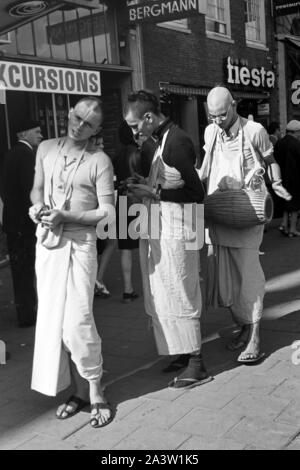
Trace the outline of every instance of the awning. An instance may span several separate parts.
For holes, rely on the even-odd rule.
[[[209,89],[207,88],[203,88],[189,87],[175,84],[171,84],[167,82],[159,82],[159,85],[160,91],[164,91],[169,93],[171,94],[187,96],[207,96],[209,91]]]
[[[239,91],[235,91],[233,90],[232,92],[235,98],[238,99],[255,99],[259,100],[263,99],[267,99],[270,97],[270,93],[268,92],[263,92]]]
[[[207,88],[201,87],[198,88],[194,87],[189,87],[175,84],[171,84],[167,82],[159,82],[160,91],[164,91],[172,94],[186,96],[207,96],[211,88]],[[233,95],[237,99],[267,99],[271,96],[269,92],[241,91],[236,91],[232,90]]]
[[[299,38],[295,37],[286,37],[285,39],[287,43],[299,49],[300,47],[300,36]]]

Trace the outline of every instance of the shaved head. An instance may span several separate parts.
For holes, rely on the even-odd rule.
[[[219,106],[224,106],[222,107],[228,108],[228,107],[233,100],[233,98],[230,92],[227,88],[219,86],[214,88],[209,92],[207,100],[208,107],[214,109]]]
[[[208,95],[207,102],[209,117],[212,120],[220,127],[226,130],[237,118],[236,104],[230,91],[226,88],[221,86],[217,86],[210,91]]]

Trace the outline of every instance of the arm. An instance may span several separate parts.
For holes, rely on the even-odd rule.
[[[274,157],[274,150],[273,146],[265,129],[262,127],[256,136],[255,146],[266,163],[267,167],[268,175],[272,184],[272,187],[276,195],[288,201],[292,199],[292,196],[288,192],[282,185],[281,172],[280,168]]]
[[[106,196],[99,196],[98,199],[99,207],[94,210],[78,212],[66,211],[64,210],[60,211],[61,215],[61,222],[73,223],[77,223],[81,225],[89,225],[96,226],[100,220],[107,216],[109,211],[114,205],[114,194]]]
[[[29,210],[29,215],[36,224],[40,222],[37,217],[39,213],[44,205],[44,173],[42,159],[41,144],[38,148],[36,159],[35,173],[33,187],[30,194],[30,198],[33,205]]]
[[[195,168],[196,156],[193,145],[189,138],[185,137],[171,142],[166,157],[164,157],[165,163],[172,167],[175,167],[181,175],[184,182],[184,187],[176,189],[161,189],[160,197],[162,201],[166,201],[182,203],[189,203],[193,202],[202,203],[204,196],[204,189]]]

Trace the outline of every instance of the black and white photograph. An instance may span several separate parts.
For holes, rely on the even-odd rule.
[[[204,451],[241,451],[300,450],[300,0],[0,0],[0,451],[85,451],[95,464],[133,468],[142,465],[201,465]]]

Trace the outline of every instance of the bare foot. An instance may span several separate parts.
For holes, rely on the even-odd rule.
[[[259,323],[255,323],[257,324],[250,325],[250,328],[249,341],[245,350],[240,354],[238,358],[238,362],[256,362],[260,360],[263,356],[264,355],[260,353],[260,350]]]
[[[104,393],[99,382],[93,381],[95,382],[90,382],[90,391],[91,413],[91,417],[90,422],[91,426],[96,428],[106,426],[112,419],[112,411],[111,407],[107,401],[105,397]]]

